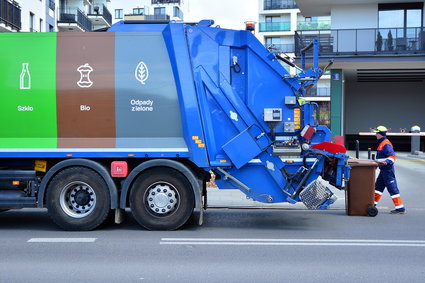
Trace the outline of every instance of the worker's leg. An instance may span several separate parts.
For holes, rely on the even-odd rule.
[[[386,186],[390,194],[396,209],[394,212],[400,211],[401,212],[405,210],[400,194],[397,184],[397,180],[396,182],[394,167],[388,170],[385,170],[384,175],[385,186]]]
[[[376,206],[382,196],[382,194],[385,188],[385,184],[384,177],[382,172],[381,170],[376,181],[375,185],[375,189],[374,202]]]

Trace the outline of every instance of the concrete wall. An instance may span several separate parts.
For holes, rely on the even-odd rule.
[[[332,18],[331,27],[333,29],[349,29],[372,28],[378,28],[378,4],[365,4],[363,5],[338,5],[332,6],[331,13],[331,20]]]
[[[345,134],[357,134],[362,131],[369,131],[369,128],[375,127],[379,125],[384,125],[394,131],[400,131],[400,127],[409,130],[412,125],[419,125],[423,131],[425,128],[425,96],[423,92],[425,88],[425,82],[419,83],[415,82],[409,83],[402,82],[382,83],[359,83],[354,79],[346,78],[345,89]]]

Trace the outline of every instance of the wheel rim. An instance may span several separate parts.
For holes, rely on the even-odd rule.
[[[146,202],[150,212],[160,216],[164,216],[172,213],[178,208],[179,204],[179,200],[180,198],[177,190],[172,184],[164,182],[158,182],[149,186],[145,197]]]
[[[84,182],[76,181],[77,182],[72,182],[67,185],[61,190],[60,199],[60,204],[63,211],[68,215],[75,218],[82,218],[87,216],[92,213],[96,204],[96,196],[95,192],[91,186]]]

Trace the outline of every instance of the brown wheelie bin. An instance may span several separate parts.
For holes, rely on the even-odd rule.
[[[374,204],[374,195],[377,165],[376,161],[371,160],[353,159],[348,159],[348,165],[351,166],[350,178],[346,192],[346,213],[351,216],[364,216],[368,215],[373,217],[377,215],[378,211]]]

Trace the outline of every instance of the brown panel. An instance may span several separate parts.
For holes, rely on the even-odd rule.
[[[58,130],[58,147],[63,148],[87,147],[104,148],[115,147],[115,120],[114,59],[115,55],[114,44],[115,37],[113,33],[59,33],[57,41],[57,108]]]

